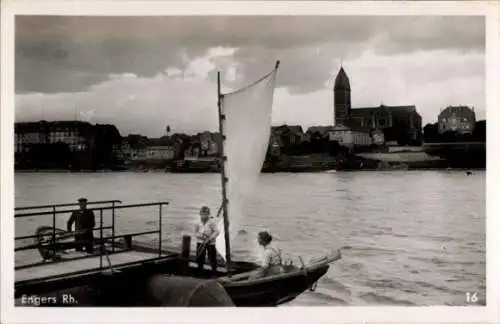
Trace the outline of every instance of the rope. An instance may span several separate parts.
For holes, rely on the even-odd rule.
[[[104,253],[106,257],[109,269],[112,275],[114,272],[110,259],[109,254],[108,254],[106,249],[104,245],[104,240],[101,239],[101,252],[105,252]]]
[[[108,254],[106,249],[104,247],[104,252],[107,260],[109,269],[110,269],[111,274],[115,273],[114,272],[110,259],[109,254]]]
[[[221,94],[222,97],[229,95],[231,95],[242,92],[246,90],[264,80],[270,76],[277,71],[279,65],[279,61],[277,61],[277,63],[274,69],[270,72],[259,79],[248,85],[244,87],[229,93],[225,94]]]

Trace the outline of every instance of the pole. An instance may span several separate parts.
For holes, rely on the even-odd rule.
[[[222,193],[223,199],[222,206],[223,210],[224,232],[226,255],[226,267],[230,266],[231,260],[230,240],[229,229],[229,223],[227,206],[228,202],[227,198],[226,185],[228,180],[225,173],[225,162],[227,158],[224,154],[224,145],[223,145],[225,138],[223,126],[223,121],[225,120],[225,116],[222,112],[222,101],[223,95],[221,94],[220,73],[219,71],[217,74],[218,106],[219,122],[219,131],[221,140],[220,147],[220,167],[221,175]]]
[[[159,236],[158,241],[158,257],[161,257],[162,251],[162,204],[160,204],[159,207],[159,223],[158,228],[159,226],[159,233],[158,231]]]
[[[103,211],[104,210],[100,209],[100,241],[101,239],[100,246],[100,269],[102,269],[102,253],[104,253],[105,245],[104,247],[103,232]],[[93,245],[93,242],[92,243]]]
[[[115,250],[114,240],[115,232],[115,203],[113,200],[112,205],[112,230],[111,228],[112,234],[112,252],[116,251]]]
[[[56,249],[56,230],[55,232],[56,226],[56,208],[57,207],[53,206],[53,215],[52,220],[53,224],[52,229],[52,234],[53,252],[53,257],[57,256],[56,255],[57,250]]]
[[[182,267],[183,274],[187,274],[189,269],[190,250],[191,244],[191,236],[189,235],[183,235],[182,238],[182,245],[181,256],[183,264],[183,269]]]

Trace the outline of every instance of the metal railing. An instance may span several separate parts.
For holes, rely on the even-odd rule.
[[[75,203],[54,204],[43,205],[25,206],[21,207],[17,207],[16,206],[15,211],[25,210],[29,210],[42,209],[49,208],[66,207],[77,206],[80,204],[77,202]],[[122,201],[120,200],[105,200],[101,201],[91,201],[87,202],[87,205],[108,204],[122,203]]]
[[[53,215],[52,222],[52,229],[53,227],[52,238],[53,242],[55,242],[56,235],[55,231],[56,229],[55,225],[56,221],[56,214],[61,213],[60,209],[58,212],[57,208],[64,207],[74,207],[80,204],[76,202],[74,203],[52,204],[42,205],[38,205],[18,207],[15,208],[15,211],[48,209],[52,209],[50,213],[48,213]],[[87,202],[87,206],[98,205],[111,205],[112,208],[118,203],[122,203],[122,200],[104,200],[100,201],[93,201]],[[23,217],[31,217],[41,215],[47,215],[47,213],[33,212],[32,213],[22,214],[16,214],[14,218]],[[112,234],[114,237],[115,229],[115,224],[114,208],[113,210],[112,224],[110,228],[109,226],[103,229],[112,229]],[[35,235],[28,236],[16,237],[15,240],[28,239],[38,237]],[[65,210],[61,212],[72,212],[72,210]]]
[[[87,210],[98,211],[99,215],[99,227],[93,229],[93,231],[100,231],[100,236],[98,241],[101,250],[99,254],[100,260],[100,268],[102,268],[103,259],[103,255],[108,256],[104,246],[105,242],[111,241],[112,254],[115,252],[115,239],[131,237],[142,235],[158,234],[158,257],[162,256],[162,209],[163,205],[168,205],[168,202],[141,203],[137,204],[122,205],[116,206],[116,203],[122,203],[118,200],[109,200],[107,201],[98,201],[88,202],[87,205],[100,205],[104,204],[108,206],[89,208]],[[159,210],[158,230],[138,232],[120,235],[115,235],[116,213],[114,212],[118,209],[138,208],[158,206]],[[52,233],[14,237],[16,241],[33,238],[40,238],[40,236],[52,236],[53,256],[57,253],[56,214],[65,214],[74,212],[80,209],[73,209],[57,210],[57,207],[66,207],[77,206],[79,203],[70,203],[68,204],[46,205],[22,207],[15,208],[16,211],[27,210],[45,209],[49,208],[51,211],[41,211],[21,213],[16,213],[14,217],[19,218],[52,215]],[[15,248],[15,252],[36,249],[44,246],[40,243],[22,246]],[[103,226],[103,211],[111,209],[111,226]],[[78,259],[93,257],[96,255],[89,255],[65,260],[53,261],[56,262],[63,262]],[[78,231],[64,233],[64,238],[73,237],[79,234]],[[40,262],[14,267],[18,269],[35,266],[40,264]],[[111,229],[111,236],[104,237],[103,229]],[[75,240],[74,244],[79,242]]]

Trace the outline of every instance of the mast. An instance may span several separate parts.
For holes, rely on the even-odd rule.
[[[222,112],[222,101],[223,95],[221,94],[220,71],[217,74],[218,107],[219,123],[219,131],[221,140],[220,143],[220,169],[221,175],[222,193],[223,199],[222,204],[224,227],[225,248],[226,252],[226,267],[228,267],[231,262],[230,238],[229,231],[229,224],[227,204],[228,203],[227,196],[226,185],[228,180],[226,176],[225,169],[225,162],[227,158],[224,154],[224,142],[225,138],[223,126],[223,122],[226,116]]]

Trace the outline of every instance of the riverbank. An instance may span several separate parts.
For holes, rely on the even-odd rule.
[[[345,155],[332,156],[326,153],[303,155],[282,155],[273,161],[264,161],[262,173],[289,172],[293,173],[310,172],[322,172],[332,170],[390,170],[401,169],[405,170],[468,169],[486,169],[485,151],[469,151],[462,153],[453,152],[453,154],[431,154],[420,147],[390,147],[383,150],[373,152],[362,152]],[[123,165],[112,166],[108,168],[93,170],[88,169],[78,170],[63,168],[26,168],[22,169],[16,168],[16,172],[125,172],[145,172],[154,171],[178,173],[219,173],[218,159],[215,157],[195,158],[170,161],[137,161]]]

